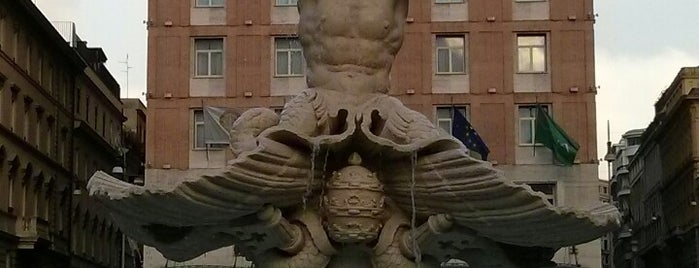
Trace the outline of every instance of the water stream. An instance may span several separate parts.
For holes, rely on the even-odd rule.
[[[309,175],[309,179],[306,186],[306,190],[302,200],[303,204],[303,210],[306,210],[307,206],[307,202],[312,193],[314,184],[316,168],[316,159],[319,154],[320,148],[320,141],[315,139],[314,139],[312,144],[311,159],[311,166]]]
[[[417,164],[417,152],[413,151],[411,154],[411,204],[412,208],[411,227],[411,234],[412,244],[415,256],[415,262],[418,268],[421,266],[422,257],[420,249],[418,243],[417,239],[416,226],[416,216],[417,218],[416,212],[415,191],[416,183],[415,176],[415,172]]]
[[[328,160],[329,154],[330,149],[326,149],[325,152],[324,160],[322,170],[321,185],[321,192],[319,200],[319,208],[323,208],[323,197],[325,193],[325,179]]]

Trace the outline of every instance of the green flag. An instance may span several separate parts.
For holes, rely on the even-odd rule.
[[[577,142],[568,136],[562,128],[556,124],[546,111],[543,110],[540,105],[537,105],[536,120],[535,141],[542,144],[547,148],[551,149],[556,159],[564,165],[568,166],[572,165],[575,159],[579,146]]]

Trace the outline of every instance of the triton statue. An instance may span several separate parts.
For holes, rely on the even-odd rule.
[[[230,128],[231,146],[236,156],[224,170],[213,170],[207,175],[185,179],[171,187],[138,187],[123,183],[98,172],[89,183],[90,192],[111,210],[116,222],[127,235],[157,249],[170,259],[182,261],[221,247],[235,245],[239,252],[260,267],[435,267],[452,258],[465,260],[472,267],[548,267],[555,251],[562,247],[591,241],[618,226],[618,212],[609,205],[585,212],[555,208],[527,186],[514,185],[488,163],[473,159],[460,142],[437,128],[423,115],[407,108],[398,100],[387,95],[391,66],[402,42],[409,0],[299,0],[299,33],[308,67],[307,76],[308,88],[286,104],[280,117],[268,109],[259,108],[246,111]]]

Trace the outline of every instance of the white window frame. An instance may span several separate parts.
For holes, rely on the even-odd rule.
[[[438,4],[447,4],[460,3],[464,3],[464,0],[435,0],[435,3]]]
[[[466,41],[467,35],[459,34],[455,35],[436,35],[435,40],[435,74],[463,74],[467,73],[468,64],[468,59],[466,45]],[[463,70],[455,70],[454,65],[452,61],[452,56],[455,50],[461,50],[463,55]],[[440,71],[439,68],[440,64],[439,59],[439,52],[442,50],[447,50],[449,57],[449,62],[448,64],[449,70],[445,71]],[[438,46],[440,38],[462,38],[462,43],[461,47],[455,46]]]
[[[279,7],[290,6],[297,6],[298,4],[298,0],[275,0],[275,6],[281,6]]]
[[[470,120],[470,108],[468,104],[458,104],[451,106],[452,105],[446,106],[437,106],[435,109],[435,120],[437,128],[441,128],[451,135],[453,135],[453,116],[452,112],[454,112],[453,108],[456,108],[457,111],[461,110],[466,118]],[[449,118],[440,117],[440,110],[445,110],[449,111]],[[445,129],[441,127],[442,122],[448,124],[449,129]]]
[[[548,51],[548,38],[547,34],[543,33],[532,33],[530,34],[517,34],[515,39],[516,43],[516,69],[517,73],[529,74],[546,73],[548,72],[548,63],[549,58]],[[542,48],[544,51],[544,62],[543,69],[540,70],[535,68],[534,63],[534,55],[533,50],[536,48]],[[528,37],[534,37],[543,38],[543,45],[520,45],[520,38],[526,38]],[[528,66],[527,68],[520,68],[523,66],[520,62],[520,50],[527,49],[529,57]]]
[[[195,2],[195,7],[211,8],[224,7],[225,5],[225,0],[221,0],[221,3],[219,4],[215,3],[216,0],[194,0]],[[199,3],[201,2],[206,2],[204,3]]]
[[[205,132],[204,111],[201,109],[193,109],[192,112],[192,150],[204,150],[208,147],[206,145]],[[204,135],[203,144],[198,144],[198,135]],[[202,115],[201,116],[201,121],[197,121],[198,119],[198,114]],[[198,129],[201,128],[201,130]]]
[[[225,55],[224,51],[225,43],[223,38],[219,37],[213,37],[209,38],[194,38],[194,78],[220,78],[224,76],[225,70]],[[220,53],[222,58],[220,70],[221,70],[221,74],[212,74],[212,54]],[[221,41],[221,49],[201,49],[201,50],[197,48],[197,42],[203,42],[206,41]],[[200,53],[205,54],[207,58],[208,69],[207,74],[199,75],[199,59]]]
[[[283,40],[295,40],[300,43],[298,37],[274,37],[274,54],[275,62],[274,69],[275,77],[303,77],[305,74],[305,61],[302,47],[294,48],[278,48],[278,41]],[[292,66],[294,65],[292,61],[293,58],[291,54],[295,52],[301,53],[301,73],[293,73]],[[287,69],[288,73],[278,73],[278,65],[279,64],[278,55],[280,53],[285,53],[287,60]]]
[[[522,117],[520,114],[520,109],[526,108],[529,109],[534,109],[536,112],[536,104],[524,104],[520,105],[517,105],[517,112],[516,110],[518,122],[517,128],[518,130],[517,141],[520,146],[544,146],[540,143],[536,143],[536,113],[532,116]],[[521,132],[523,131],[521,126],[524,121],[529,121],[531,133],[530,134],[532,138],[532,143],[526,143],[522,142],[522,137]],[[551,113],[551,109],[549,104],[538,104],[542,105],[546,112]]]

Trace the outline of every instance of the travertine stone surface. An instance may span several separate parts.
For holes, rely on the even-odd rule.
[[[214,170],[198,178],[185,178],[168,188],[140,187],[126,184],[99,172],[89,182],[90,193],[111,209],[116,221],[128,235],[159,250],[171,260],[186,260],[222,246],[236,245],[244,255],[261,267],[438,267],[440,263],[452,258],[464,259],[473,267],[546,267],[557,248],[590,241],[617,227],[619,220],[618,212],[612,206],[601,206],[588,211],[576,211],[550,206],[542,195],[525,186],[515,185],[489,164],[469,157],[467,149],[457,140],[437,128],[423,115],[407,108],[396,99],[386,95],[391,64],[401,44],[408,0],[299,0],[300,34],[308,64],[308,88],[288,103],[279,118],[272,111],[260,108],[247,111],[230,127],[231,147],[237,157],[223,170]]]

